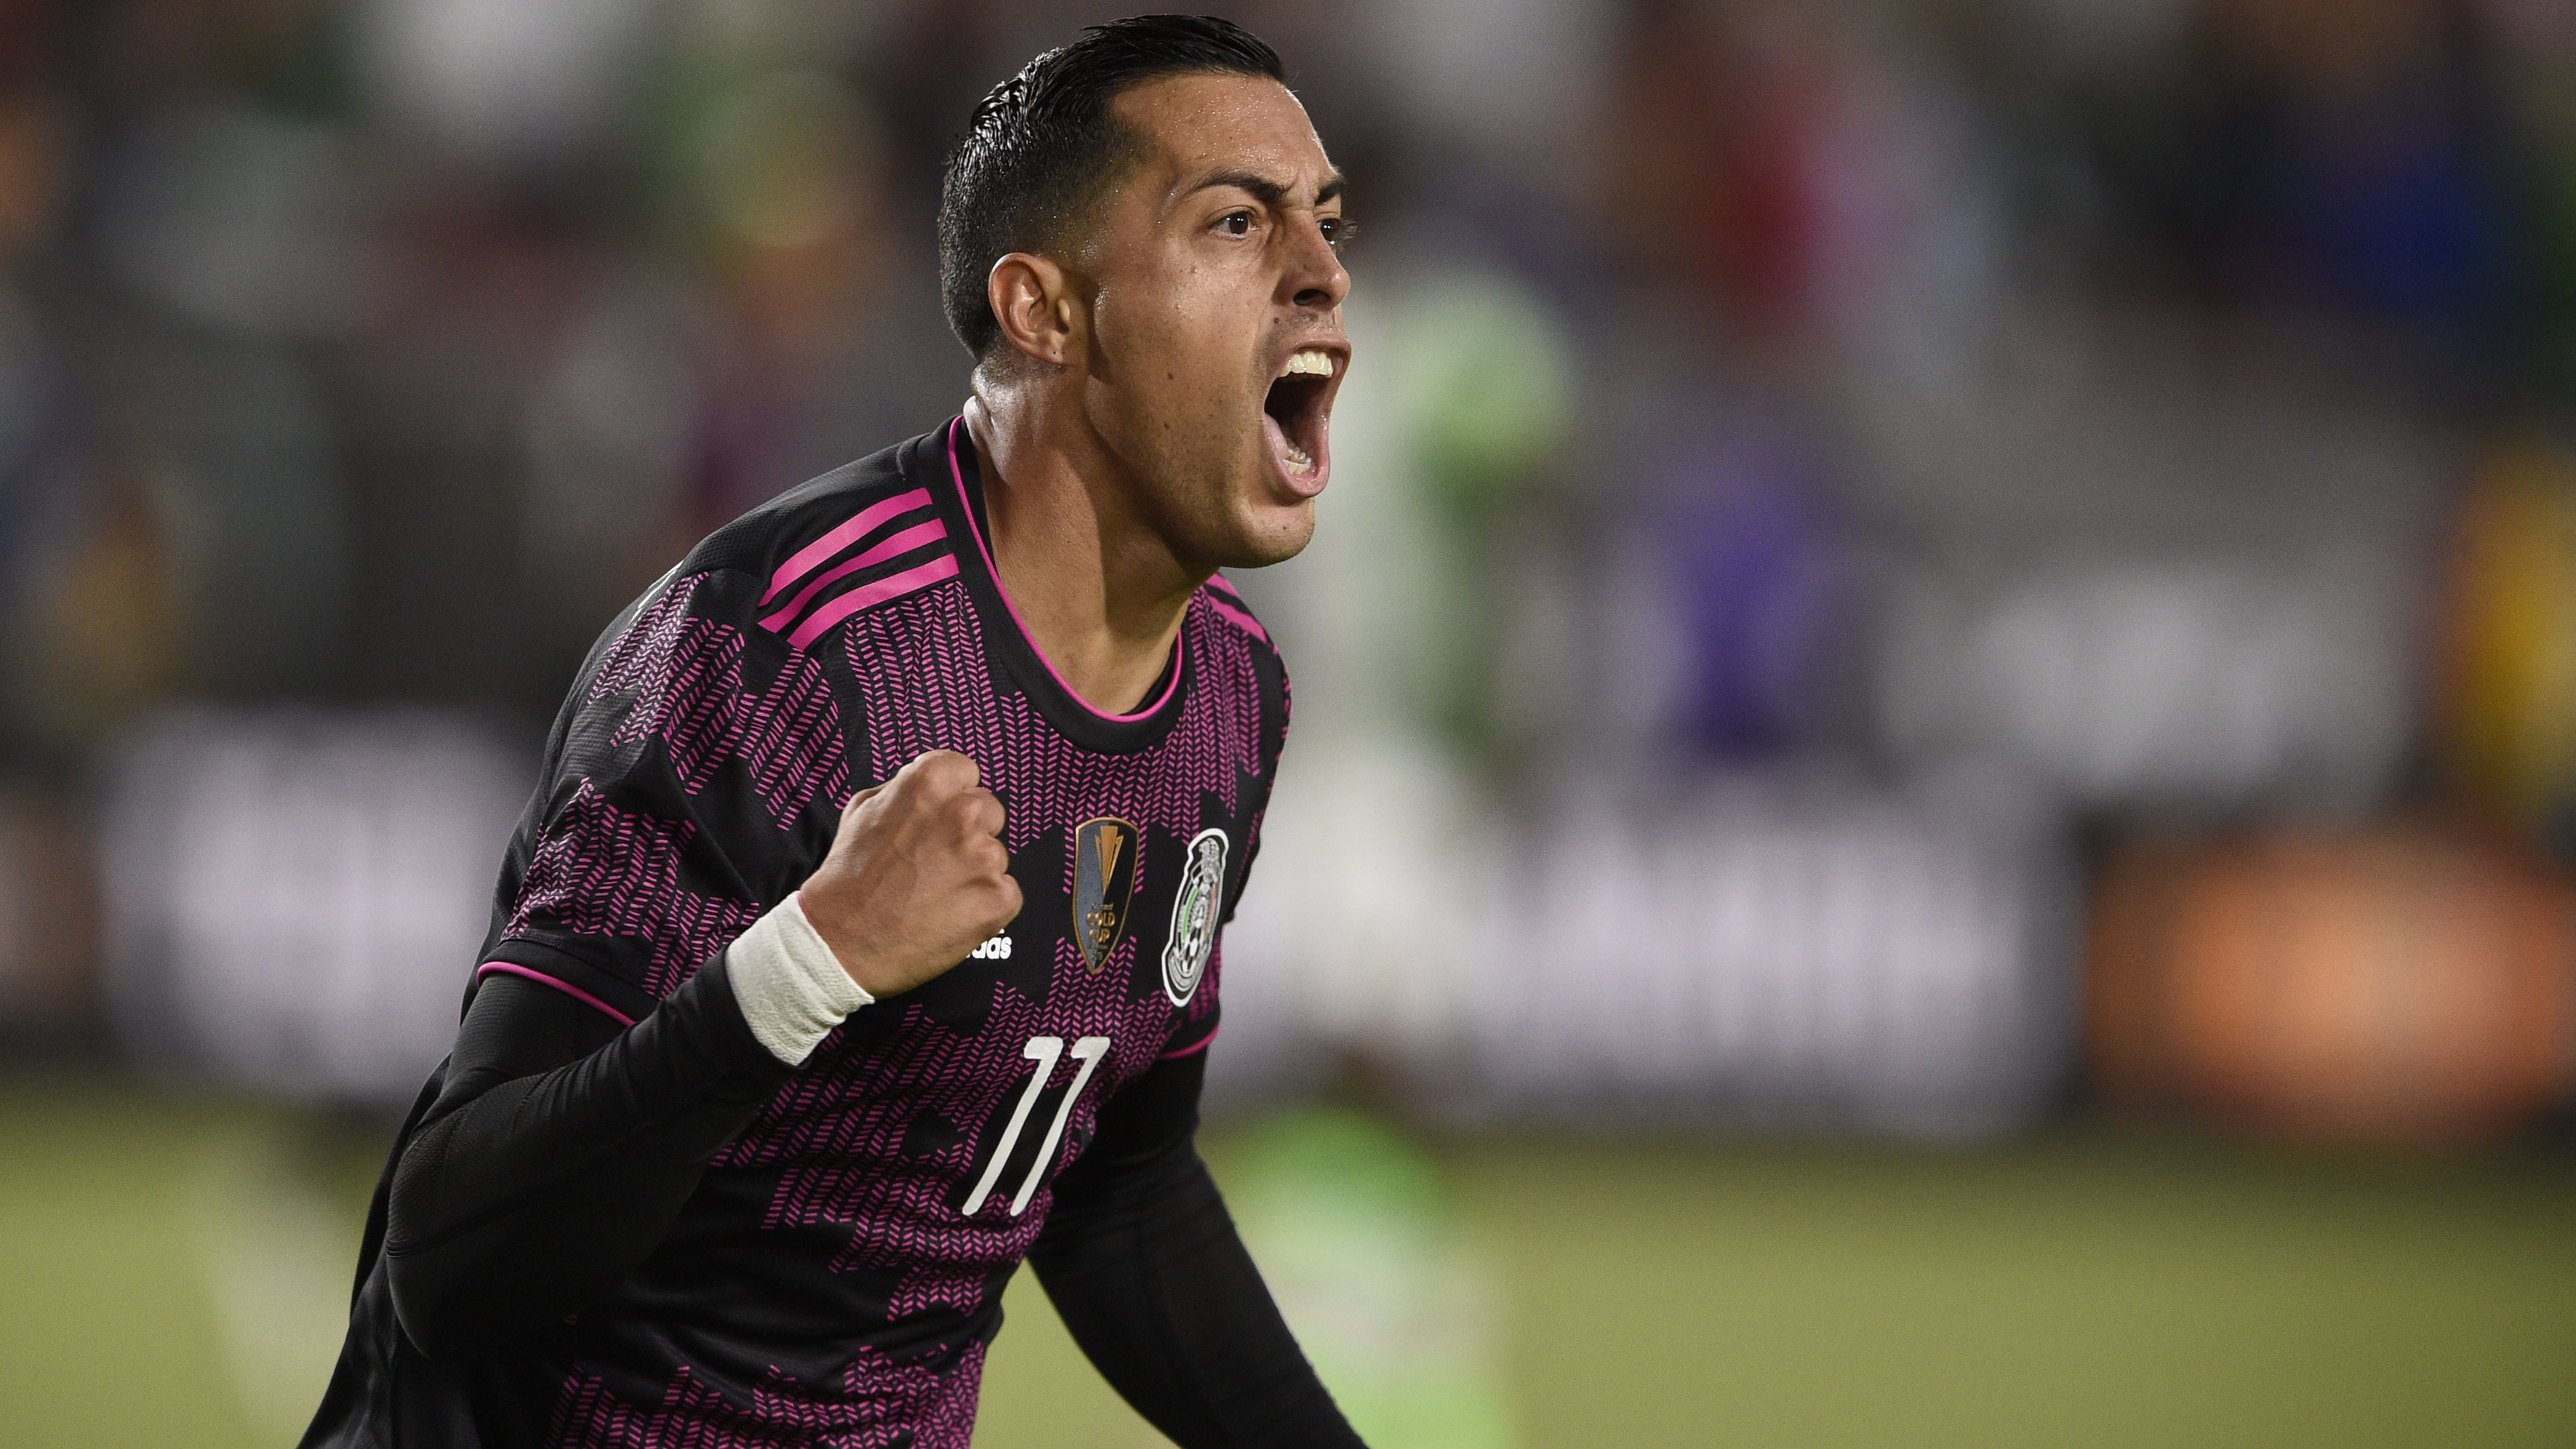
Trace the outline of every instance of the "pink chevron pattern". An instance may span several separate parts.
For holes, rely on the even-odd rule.
[[[631,937],[651,942],[645,988],[658,997],[676,989],[719,947],[749,927],[761,910],[753,903],[692,892],[679,885],[679,859],[697,829],[692,823],[628,812],[609,804],[586,779],[552,822],[536,848],[504,935],[520,938],[541,922],[572,934]]]
[[[829,1227],[848,1233],[832,1271],[893,1273],[889,1321],[945,1310],[972,1319],[1033,1243],[1054,1201],[1042,1186],[1016,1218],[1002,1190],[969,1220],[953,1208],[961,1182],[977,1170],[978,1131],[1029,1084],[1025,1045],[1033,1036],[1107,1036],[1112,1044],[1072,1108],[1055,1164],[1070,1166],[1094,1132],[1099,1104],[1155,1061],[1182,1026],[1216,1011],[1218,961],[1187,1009],[1174,1009],[1160,990],[1132,993],[1139,944],[1131,931],[1096,975],[1059,933],[1043,1000],[996,980],[987,1014],[969,1029],[950,1028],[918,1004],[888,1003],[904,1013],[891,1031],[835,1031],[710,1170],[776,1173],[764,1227]],[[1177,865],[1152,853],[1196,831],[1207,803],[1236,814],[1242,781],[1263,774],[1259,682],[1250,633],[1213,589],[1195,598],[1181,626],[1192,682],[1163,738],[1128,754],[1086,751],[1055,731],[1030,699],[1001,683],[987,657],[975,608],[950,553],[937,577],[899,575],[825,601],[791,636],[798,663],[830,657],[804,650],[834,627],[866,756],[844,772],[853,786],[885,779],[922,751],[944,747],[970,755],[1010,806],[1004,843],[1016,854],[1090,816],[1119,815],[1147,829],[1139,879],[1170,879]],[[774,1374],[743,1408],[684,1369],[650,1407],[621,1401],[596,1378],[575,1374],[558,1400],[548,1442],[584,1446],[688,1445],[716,1449],[779,1445],[967,1449],[983,1357],[979,1344],[938,1368],[861,1353],[831,1393]],[[564,839],[543,842],[530,872],[530,897],[594,930],[650,931],[656,944],[652,990],[666,992],[754,912],[682,891],[675,872],[691,826],[627,815],[585,794],[564,811]],[[657,719],[687,721],[698,686],[689,659],[713,689],[740,654],[654,618],[632,632],[670,631],[674,672]],[[842,764],[819,747],[784,799]],[[1060,1095],[1080,1070],[1067,1053],[1048,1085]],[[819,624],[826,612],[877,588],[890,590]],[[785,670],[763,699],[795,697]]]
[[[1203,586],[1203,591],[1219,616],[1267,645],[1272,643],[1263,626],[1252,616],[1239,594],[1221,575],[1212,575]]]
[[[764,1119],[719,1161],[743,1166],[791,1164],[767,1216],[768,1225],[851,1224],[856,1230],[836,1267],[901,1271],[889,1308],[898,1319],[942,1304],[970,1316],[982,1306],[986,1282],[1024,1256],[1044,1221],[1052,1190],[1043,1188],[1020,1217],[1009,1215],[1009,1192],[999,1193],[972,1219],[959,1218],[948,1202],[959,1178],[974,1173],[976,1146],[970,1139],[921,1157],[905,1158],[899,1148],[907,1126],[926,1111],[969,1131],[1024,1089],[1031,1068],[1020,1050],[1032,1036],[1108,1035],[1114,1043],[1075,1107],[1066,1133],[1073,1142],[1087,1137],[1101,1099],[1151,1063],[1170,1030],[1168,1004],[1124,1001],[1136,944],[1130,939],[1097,976],[1087,971],[1071,944],[1061,942],[1052,992],[1043,1008],[1004,986],[983,1028],[964,1036],[913,1016],[889,1048],[871,1055],[835,1053],[787,1090],[792,1121]],[[1080,1068],[1069,1059],[1057,1062],[1050,1087],[1067,1088]],[[1064,1162],[1079,1154],[1059,1148]]]
[[[914,1006],[893,1036],[868,1053],[843,1050],[838,1032],[717,1162],[719,1167],[785,1169],[767,1214],[767,1225],[846,1225],[852,1237],[836,1267],[901,1270],[890,1309],[897,1318],[942,1305],[970,1315],[982,1307],[987,1287],[1027,1253],[1053,1198],[1044,1187],[1016,1219],[1000,1193],[971,1220],[958,1217],[948,1201],[959,1178],[975,1169],[973,1132],[1028,1082],[1021,1049],[1033,1035],[1108,1035],[1113,1045],[1073,1109],[1057,1170],[1077,1159],[1103,1100],[1153,1063],[1180,1021],[1214,1011],[1217,968],[1184,1013],[1159,992],[1128,999],[1136,943],[1131,936],[1096,975],[1086,970],[1070,940],[1061,940],[1044,1004],[997,983],[990,1014],[971,1035],[948,1030]],[[864,709],[868,779],[884,779],[927,748],[952,748],[975,758],[1012,807],[1004,841],[1015,853],[1085,817],[1110,813],[1180,836],[1195,831],[1203,795],[1233,811],[1238,780],[1261,772],[1257,682],[1243,637],[1204,600],[1183,621],[1198,675],[1168,736],[1135,754],[1109,755],[1078,749],[1044,722],[1026,696],[997,691],[963,587],[930,589],[855,618],[844,637]],[[967,1139],[919,1157],[904,1155],[906,1129],[927,1114],[959,1128]],[[1050,1085],[1061,1091],[1079,1068],[1065,1059]]]
[[[945,1372],[925,1364],[900,1362],[863,1348],[845,1369],[840,1393],[825,1398],[780,1374],[755,1391],[748,1411],[730,1403],[682,1367],[656,1405],[643,1410],[616,1399],[596,1377],[579,1373],[566,1379],[549,1424],[548,1444],[573,1449],[635,1449],[641,1446],[683,1446],[704,1449],[969,1449],[985,1348],[972,1343]]]
[[[808,658],[792,654],[766,691],[748,690],[740,668],[745,637],[731,625],[689,615],[690,601],[711,575],[697,575],[673,581],[609,648],[588,693],[592,702],[624,696],[633,700],[608,742],[615,748],[652,735],[661,737],[682,784],[692,794],[703,793],[720,765],[739,760],[748,770],[755,790],[780,828],[786,829],[818,798],[838,804],[851,794],[837,707],[820,669]]]

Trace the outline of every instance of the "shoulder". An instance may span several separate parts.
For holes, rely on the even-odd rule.
[[[1221,575],[1212,575],[1200,588],[1192,603],[1208,622],[1207,636],[1219,651],[1236,655],[1247,665],[1260,695],[1266,753],[1275,758],[1284,741],[1290,706],[1289,683],[1284,661],[1269,633],[1239,591]]]
[[[928,585],[957,572],[957,558],[929,488],[903,466],[904,454],[922,442],[917,439],[888,448],[790,489],[710,535],[675,569],[674,580],[698,580],[697,591],[747,633],[756,631],[800,650],[857,609]]]
[[[1200,587],[1197,597],[1214,618],[1245,638],[1258,650],[1276,658],[1276,651],[1269,634],[1242,596],[1221,573],[1210,576]]]
[[[818,720],[835,714],[830,684],[805,645],[852,609],[854,591],[886,591],[888,576],[953,562],[926,490],[906,477],[904,457],[920,438],[886,449],[791,488],[712,533],[608,624],[592,648],[558,719],[556,740],[570,763],[589,759],[601,745],[652,732],[667,715],[738,725],[765,709]]]

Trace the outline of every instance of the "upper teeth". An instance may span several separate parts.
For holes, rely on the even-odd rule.
[[[1329,377],[1335,372],[1332,354],[1320,348],[1305,348],[1292,353],[1284,365],[1279,375],[1283,377],[1291,375],[1306,374]]]

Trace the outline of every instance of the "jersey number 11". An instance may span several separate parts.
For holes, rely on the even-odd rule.
[[[963,1216],[973,1217],[985,1204],[1033,1109],[1066,1048],[1062,1037],[1040,1036],[1029,1039],[1022,1056],[1037,1063],[1036,1071],[1019,1100],[1000,1141],[962,1209]],[[1075,1041],[1071,1054],[1081,1067],[1053,1116],[1037,1155],[1008,1208],[1014,1218],[1024,1211],[1049,1166],[1073,1106],[1111,1042],[1108,1037],[1090,1036]]]

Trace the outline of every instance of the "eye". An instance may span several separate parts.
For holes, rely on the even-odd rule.
[[[1342,217],[1319,218],[1319,227],[1328,244],[1338,253],[1347,241],[1356,234],[1356,226]]]
[[[1240,237],[1249,235],[1252,224],[1252,213],[1247,210],[1239,210],[1223,216],[1216,225],[1219,230],[1228,236]]]

